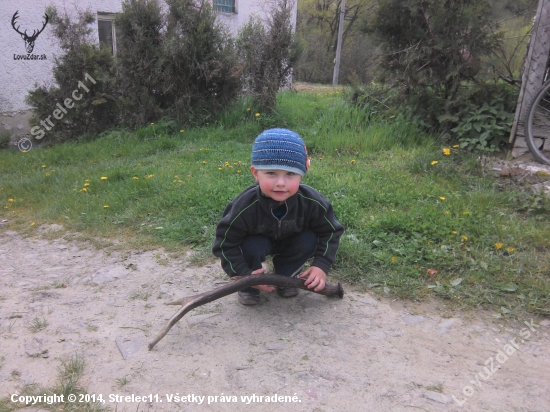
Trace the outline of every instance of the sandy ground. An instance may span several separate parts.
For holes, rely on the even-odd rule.
[[[550,320],[534,317],[511,321],[494,318],[490,312],[477,311],[458,313],[449,311],[442,302],[394,302],[360,292],[345,284],[345,298],[328,298],[307,292],[288,300],[273,294],[262,296],[261,304],[252,308],[239,305],[234,294],[189,312],[150,353],[146,346],[179,307],[162,305],[169,300],[217,288],[227,280],[217,263],[195,268],[185,258],[171,258],[162,251],[111,252],[71,240],[54,225],[38,230],[49,231],[48,238],[38,235],[27,239],[12,231],[0,232],[0,398],[18,393],[27,384],[54,385],[62,361],[78,353],[87,362],[82,381],[90,394],[102,395],[106,405],[120,411],[155,410],[269,411],[550,411]],[[116,396],[151,395],[152,402],[132,402],[120,397],[118,402],[110,402]],[[36,333],[29,330],[34,320],[47,320],[47,326]]]

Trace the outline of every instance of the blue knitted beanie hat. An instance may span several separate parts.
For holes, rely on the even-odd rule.
[[[253,145],[251,157],[253,167],[257,170],[284,170],[297,173],[304,176],[309,166],[309,161],[305,144],[298,134],[287,129],[277,128],[264,131],[257,137]]]

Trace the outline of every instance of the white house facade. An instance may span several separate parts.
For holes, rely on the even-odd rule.
[[[122,9],[122,0],[84,0],[76,2],[67,2],[63,0],[18,0],[14,1],[0,1],[0,39],[5,51],[0,54],[0,66],[4,68],[0,73],[0,131],[9,130],[12,134],[12,138],[29,133],[30,108],[25,102],[25,96],[35,85],[50,84],[54,81],[52,73],[54,55],[60,55],[61,51],[51,31],[51,26],[46,19],[45,12],[47,5],[55,5],[60,12],[75,16],[78,10],[91,10],[96,16],[97,20],[94,26],[94,35],[98,42],[113,43],[113,53],[116,53],[112,39],[116,37],[116,27],[113,20]],[[262,18],[269,9],[269,2],[248,0],[211,0],[218,15],[219,21],[227,25],[233,34],[254,15]],[[293,10],[293,19],[294,25],[296,20],[296,1]]]

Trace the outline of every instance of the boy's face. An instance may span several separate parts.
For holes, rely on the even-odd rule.
[[[290,197],[297,193],[301,180],[301,175],[296,173],[283,170],[256,170],[252,165],[250,169],[255,179],[259,183],[262,193],[276,201],[283,202],[287,200]]]

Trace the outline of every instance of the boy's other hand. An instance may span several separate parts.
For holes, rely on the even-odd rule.
[[[313,289],[317,292],[322,290],[325,288],[326,280],[326,273],[320,268],[315,266],[311,266],[302,273],[299,277],[302,278],[307,277],[304,283],[309,289]]]
[[[275,287],[270,285],[258,285],[256,286],[252,286],[252,288],[255,288],[261,291],[271,293],[269,292],[273,292],[275,289]],[[264,273],[264,269],[263,268],[255,270],[251,273],[252,275]]]

